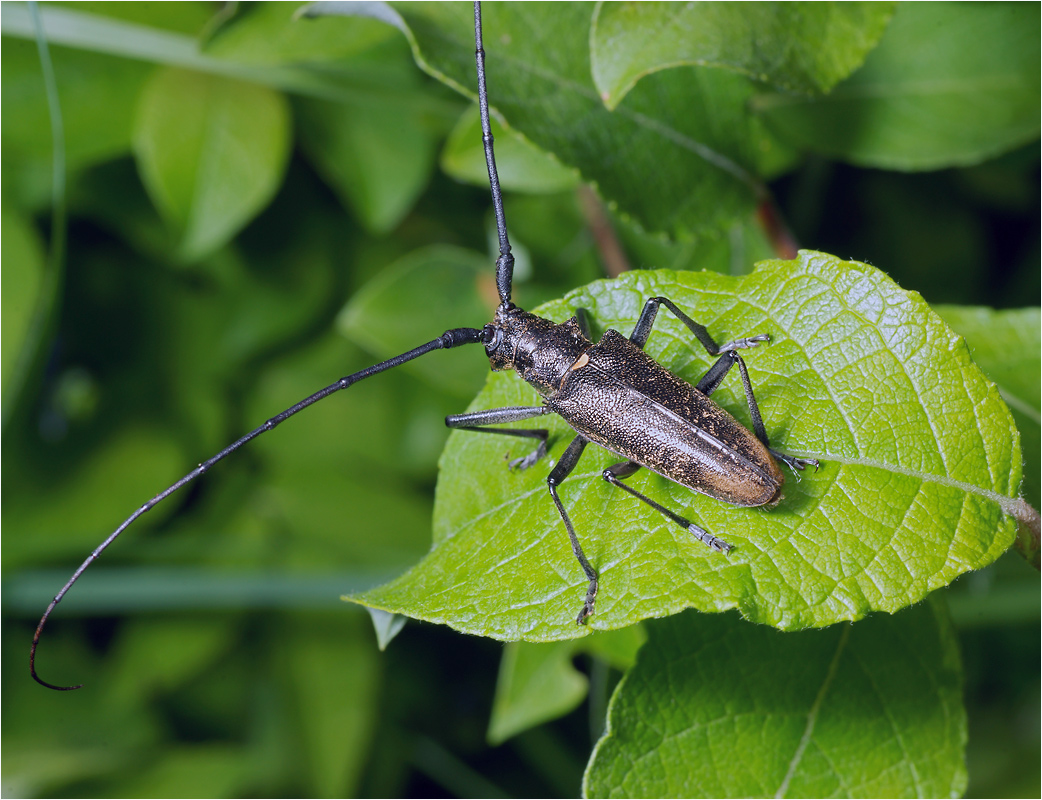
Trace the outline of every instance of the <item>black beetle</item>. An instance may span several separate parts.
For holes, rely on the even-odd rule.
[[[548,431],[488,427],[558,413],[577,433],[547,478],[549,491],[565,525],[574,552],[588,579],[588,591],[576,621],[581,624],[593,613],[598,586],[597,573],[588,562],[556,489],[574,469],[587,443],[593,442],[625,459],[603,471],[604,479],[649,505],[717,551],[728,553],[731,545],[621,482],[643,466],[670,480],[734,506],[765,506],[777,503],[784,480],[776,460],[797,471],[817,461],[788,456],[771,449],[745,365],[737,351],[770,340],[766,333],[718,345],[706,330],[665,297],[649,298],[629,338],[610,328],[595,345],[583,311],[560,325],[524,311],[511,302],[513,265],[494,154],[487,99],[480,3],[474,4],[476,58],[481,126],[500,247],[497,263],[497,285],[500,301],[493,322],[482,328],[455,328],[416,348],[341,379],[290,407],[228,446],[141,506],[90,554],[50,603],[37,626],[30,651],[30,671],[34,680],[51,689],[70,690],[80,686],[59,687],[41,680],[35,669],[36,648],[50,614],[88,566],[138,517],[248,442],[316,402],[362,380],[439,349],[479,343],[484,346],[493,370],[513,369],[547,400],[541,406],[500,408],[450,416],[445,421],[450,428],[539,439],[536,451],[511,463],[511,467],[528,468],[546,454]],[[661,305],[674,314],[717,361],[694,387],[679,379],[642,351]],[[735,364],[739,370],[753,422],[752,433],[708,398]]]

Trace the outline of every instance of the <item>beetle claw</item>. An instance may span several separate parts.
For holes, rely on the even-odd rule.
[[[791,470],[798,483],[801,479],[799,472],[803,471],[806,467],[813,465],[816,472],[820,467],[820,463],[817,459],[811,458],[804,458],[786,455],[772,450],[771,453]]]
[[[508,466],[510,470],[518,470],[522,471],[532,466],[545,456],[547,451],[546,441],[541,441],[535,451],[525,456],[514,459],[509,461]],[[509,458],[509,452],[506,457]]]

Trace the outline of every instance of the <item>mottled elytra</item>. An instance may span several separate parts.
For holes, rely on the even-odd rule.
[[[727,542],[622,482],[643,466],[690,489],[736,506],[770,506],[778,502],[783,481],[778,461],[797,471],[816,461],[791,457],[772,450],[740,350],[770,341],[766,332],[718,345],[709,332],[666,297],[650,297],[629,336],[609,328],[595,344],[582,309],[561,325],[519,309],[511,300],[513,265],[490,129],[480,4],[473,4],[478,95],[484,147],[499,242],[496,276],[499,302],[493,321],[482,328],[454,328],[411,350],[342,378],[278,414],[207,460],[137,509],[87,557],[50,603],[37,626],[30,653],[30,669],[33,679],[50,689],[69,690],[80,686],[57,686],[43,681],[35,671],[36,649],[48,617],[89,565],[137,518],[239,448],[317,401],[368,378],[436,350],[471,344],[483,344],[492,370],[513,370],[543,396],[542,405],[489,409],[447,417],[446,424],[453,429],[537,439],[534,451],[511,462],[511,468],[527,469],[547,454],[547,429],[515,429],[498,426],[557,413],[576,433],[547,478],[547,487],[589,585],[576,620],[581,624],[594,612],[599,575],[584,555],[580,541],[559,496],[558,488],[575,468],[586,445],[594,442],[622,459],[602,472],[603,479],[654,509],[715,550],[725,554],[732,549]],[[705,350],[717,360],[695,386],[682,381],[649,357],[643,350],[662,306],[682,322]],[[737,365],[754,427],[750,432],[709,398],[732,368]]]

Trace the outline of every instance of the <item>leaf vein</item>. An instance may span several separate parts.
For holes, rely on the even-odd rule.
[[[837,672],[841,656],[845,649],[850,637],[851,626],[847,625],[843,629],[824,680],[807,715],[807,720],[804,732],[791,761],[788,770],[775,794],[776,798],[784,797],[787,792],[792,779],[810,742],[824,699],[834,680]]]

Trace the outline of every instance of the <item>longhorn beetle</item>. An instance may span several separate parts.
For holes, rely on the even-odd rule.
[[[48,605],[35,631],[30,653],[30,673],[38,683],[55,690],[72,690],[81,686],[56,686],[39,678],[34,661],[41,634],[51,613],[91,563],[137,518],[247,443],[311,405],[358,382],[436,350],[478,343],[484,347],[493,371],[512,369],[544,397],[541,406],[489,409],[446,417],[448,428],[536,439],[536,449],[510,463],[511,468],[528,469],[546,455],[549,432],[544,429],[512,429],[498,426],[557,413],[576,433],[547,478],[547,487],[589,585],[575,622],[582,624],[594,613],[599,575],[586,557],[557,489],[575,468],[587,444],[592,442],[621,457],[622,461],[603,470],[602,479],[645,503],[714,550],[726,554],[733,546],[623,482],[643,466],[678,484],[735,506],[773,506],[779,501],[784,478],[777,462],[797,471],[818,461],[789,456],[772,449],[740,351],[770,341],[766,332],[718,345],[709,332],[666,297],[649,297],[629,337],[609,328],[595,344],[583,310],[560,325],[522,310],[511,301],[513,265],[489,120],[480,2],[474,4],[475,53],[481,128],[499,243],[496,276],[499,304],[492,322],[481,328],[453,328],[420,346],[341,379],[288,408],[225,448],[138,508],[87,557]],[[681,321],[706,351],[717,360],[694,387],[680,380],[643,351],[661,306]],[[734,366],[739,370],[754,429],[750,432],[709,398]]]

